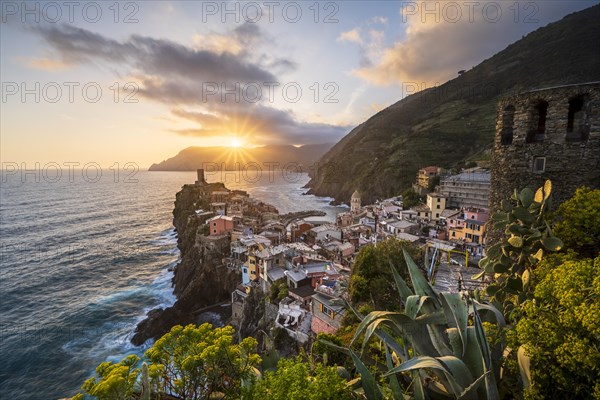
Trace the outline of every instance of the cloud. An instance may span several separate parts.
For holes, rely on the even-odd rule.
[[[84,29],[68,25],[39,25],[32,28],[57,54],[60,62],[70,65],[89,63],[96,61],[124,64],[135,68],[145,74],[164,76],[168,75],[187,80],[222,81],[267,81],[275,79],[274,75],[245,56],[226,51],[218,52],[213,49],[193,49],[165,39],[156,39],[139,35],[133,35],[123,42],[116,41]]]
[[[527,9],[529,17],[538,21],[534,23],[530,21],[515,22],[514,5],[510,3],[493,2],[494,6],[488,9],[487,14],[483,10],[488,3],[479,3],[471,15],[465,5],[458,13],[455,6],[461,7],[461,3],[453,3],[452,9],[445,6],[451,3],[436,2],[424,12],[420,7],[425,7],[424,2],[418,3],[410,2],[411,9],[404,8],[400,10],[401,17],[405,24],[403,35],[391,45],[385,45],[383,40],[376,40],[371,37],[359,60],[359,68],[354,70],[353,74],[374,85],[386,86],[409,82],[426,83],[428,87],[444,82],[456,76],[457,71],[470,68],[485,60],[531,31],[561,17],[577,8],[582,8],[582,4],[559,2],[536,3],[536,14],[532,16],[532,9]],[[500,14],[496,14],[496,7],[502,7]],[[495,21],[497,15],[501,16]]]
[[[70,65],[60,60],[56,60],[48,58],[41,57],[39,58],[22,58],[21,61],[31,68],[40,70],[53,71],[64,70],[70,68]]]
[[[358,44],[362,44],[362,38],[361,38],[359,30],[355,28],[349,31],[343,32],[338,36],[337,41],[342,42],[353,42]]]
[[[210,137],[218,137],[228,133],[247,140],[252,143],[256,143],[257,139],[261,141],[273,144],[325,143],[339,140],[350,130],[352,126],[338,126],[322,123],[299,121],[291,110],[281,110],[259,104],[234,106],[230,104],[221,108],[213,107],[211,113],[191,111],[180,109],[171,110],[173,114],[185,120],[191,121],[199,125],[199,128],[173,130],[178,134],[187,136]]]
[[[255,24],[243,24],[225,34],[213,32],[195,37],[193,47],[189,47],[167,40],[138,35],[134,35],[121,42],[84,29],[65,25],[43,25],[30,28],[46,42],[55,56],[56,65],[70,65],[106,63],[113,69],[126,69],[122,73],[139,83],[139,95],[172,107],[172,115],[193,125],[191,128],[172,130],[178,134],[205,137],[234,133],[245,137],[251,144],[282,143],[320,143],[336,141],[348,132],[350,127],[325,124],[299,120],[292,111],[276,109],[268,105],[264,94],[256,101],[249,101],[244,88],[256,85],[264,90],[264,83],[279,82],[273,71],[294,69],[297,65],[294,61],[249,51],[267,39]],[[232,90],[238,94],[226,94]]]

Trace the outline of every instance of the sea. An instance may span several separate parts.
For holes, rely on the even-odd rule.
[[[142,355],[151,343],[137,347],[129,343],[135,328],[151,308],[171,306],[175,301],[171,285],[172,269],[180,259],[172,219],[175,195],[183,185],[196,181],[196,172],[154,172],[131,170],[88,170],[3,171],[0,187],[0,399],[57,399],[74,396],[85,379],[94,375],[95,366],[105,361],[117,362],[128,354]],[[332,199],[305,195],[308,174],[288,174],[275,171],[261,175],[230,171],[208,175],[208,182],[225,181],[227,188],[245,190],[253,197],[277,207],[281,213],[319,208],[327,213],[325,219],[334,220],[336,214],[348,208],[328,205]]]

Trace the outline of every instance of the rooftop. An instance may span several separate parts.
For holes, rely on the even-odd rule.
[[[420,239],[419,236],[414,235],[406,233],[399,233],[395,235],[398,239],[410,242],[415,242],[419,240]]]
[[[207,223],[213,221],[222,219],[223,220],[229,221],[233,221],[233,218],[229,216],[221,215],[217,215],[211,218],[206,221]]]
[[[329,224],[325,224],[327,225],[322,225],[312,228],[311,231],[318,233],[329,231],[337,231],[339,230],[335,225]]]
[[[440,217],[445,218],[450,218],[461,214],[461,212],[460,210],[450,209],[446,209],[441,213]]]
[[[274,282],[285,277],[285,270],[279,267],[274,267],[276,268],[270,268],[267,272],[268,277]]]
[[[424,171],[428,173],[437,173],[438,169],[438,167],[436,166],[427,166],[429,167],[421,168],[420,171]]]
[[[468,169],[458,174],[442,178],[442,182],[476,182],[489,183],[491,174],[489,170],[484,169],[476,167],[474,168]]]
[[[416,224],[412,222],[404,220],[399,220],[401,221],[397,221],[389,223],[388,222],[389,225],[395,228],[402,229],[410,227],[417,225]]]
[[[305,286],[300,286],[297,288],[289,288],[289,293],[292,293],[301,298],[307,298],[312,296],[315,292],[313,288],[309,285],[303,285]]]

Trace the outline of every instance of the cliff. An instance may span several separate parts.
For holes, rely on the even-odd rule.
[[[173,306],[166,309],[155,309],[149,312],[146,319],[139,324],[132,339],[133,344],[140,345],[150,338],[157,339],[169,331],[174,325],[181,324],[197,323],[198,316],[195,311],[230,298],[231,292],[241,279],[239,273],[228,268],[222,263],[222,259],[229,255],[230,241],[229,237],[210,237],[203,234],[202,229],[206,220],[211,215],[196,215],[197,208],[208,209],[210,192],[214,190],[224,190],[222,182],[203,186],[185,185],[176,197],[173,222],[178,235],[178,245],[181,255],[181,261],[175,268],[173,280],[174,293],[178,299]]]
[[[334,197],[337,202],[348,202],[353,191],[359,189],[364,203],[370,203],[379,198],[386,198],[400,193],[409,187],[418,169],[428,165],[436,165],[446,168],[456,167],[492,147],[495,128],[496,105],[499,99],[511,93],[517,93],[536,88],[600,80],[600,54],[598,47],[600,32],[597,25],[600,18],[600,4],[567,16],[559,21],[534,31],[497,54],[452,80],[438,87],[425,90],[407,97],[376,114],[354,129],[321,158],[319,165],[325,166],[312,175],[308,186],[311,194]]]
[[[292,145],[269,145],[260,147],[248,148],[214,147],[189,147],[181,151],[175,156],[156,164],[152,164],[149,171],[185,171],[206,168],[207,163],[215,164],[213,169],[238,170],[244,168],[244,163],[254,160],[260,160],[261,168],[272,166],[280,168],[289,163],[295,163],[302,166],[303,170],[308,171],[313,164],[332,147],[334,143],[325,143],[323,144],[310,144],[297,147]]]

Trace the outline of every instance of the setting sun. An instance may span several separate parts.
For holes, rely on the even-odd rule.
[[[241,147],[242,144],[240,140],[233,138],[235,139],[231,139],[230,146],[230,147],[234,148],[238,148]]]

